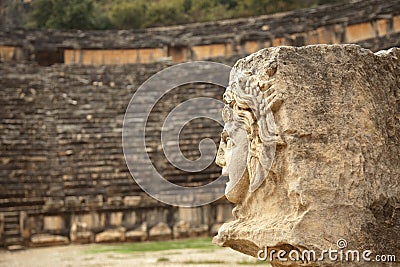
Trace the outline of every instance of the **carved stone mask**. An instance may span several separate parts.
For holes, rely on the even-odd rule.
[[[273,116],[267,101],[260,101],[260,96],[263,100],[263,91],[260,85],[254,77],[248,74],[243,74],[239,76],[231,77],[231,82],[224,95],[224,101],[226,105],[223,111],[223,117],[225,124],[224,130],[221,136],[221,141],[217,156],[216,163],[223,168],[223,175],[229,175],[229,181],[226,188],[225,193],[228,200],[234,203],[240,203],[244,198],[248,192],[254,192],[262,184],[266,177],[273,160],[275,151],[275,125],[273,120]]]
[[[236,204],[233,211],[234,219],[222,225],[213,242],[258,258],[262,252],[273,267],[296,266],[381,266],[378,264],[354,261],[341,261],[325,257],[315,261],[306,259],[292,260],[288,255],[292,252],[300,253],[313,251],[319,256],[328,249],[345,252],[352,251],[371,251],[374,255],[399,254],[400,212],[400,158],[399,154],[400,134],[400,79],[400,49],[395,48],[375,53],[354,45],[318,45],[303,47],[275,47],[262,50],[238,61],[231,71],[230,84],[224,96],[226,106],[223,112],[225,124],[217,162],[229,176],[230,181],[227,185],[227,199]],[[285,251],[283,258],[271,252]]]

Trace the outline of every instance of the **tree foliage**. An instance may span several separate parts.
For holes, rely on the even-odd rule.
[[[91,0],[71,0],[67,1],[61,0],[37,0],[33,2],[32,18],[36,27],[40,27],[62,29],[91,29],[95,27],[95,23],[94,2]]]
[[[109,15],[111,23],[115,28],[142,28],[146,21],[146,11],[147,7],[144,1],[139,1],[131,2],[125,1],[117,4],[113,6]]]
[[[307,7],[312,7],[321,4],[344,2],[349,0],[305,0],[301,1],[293,0],[115,0],[34,0],[31,16],[34,27],[66,29],[105,29],[109,28],[124,29],[135,29],[149,27],[182,24],[232,18],[253,16],[297,9]]]

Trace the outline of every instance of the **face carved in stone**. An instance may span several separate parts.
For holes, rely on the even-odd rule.
[[[221,136],[221,142],[218,153],[217,159],[217,163],[222,169],[222,175],[229,175],[229,180],[225,190],[225,194],[228,200],[233,203],[237,203],[240,202],[248,190],[249,184],[248,174],[246,169],[247,163],[248,148],[249,144],[246,131],[234,122],[228,122]]]
[[[222,168],[222,174],[230,176],[225,191],[225,195],[230,202],[237,203],[242,202],[246,195],[253,192],[260,186],[267,176],[269,167],[271,166],[275,150],[273,116],[268,106],[256,102],[257,95],[252,95],[248,92],[258,92],[262,93],[256,84],[249,82],[248,76],[230,84],[224,95],[224,101],[226,105],[222,113],[225,124],[224,130],[221,136],[221,140],[216,160],[216,163]],[[251,86],[255,86],[256,91],[252,89]],[[257,107],[252,104],[257,103]],[[259,129],[263,129],[261,133]],[[272,117],[272,124],[270,120]]]

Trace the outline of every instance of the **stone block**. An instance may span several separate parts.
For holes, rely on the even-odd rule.
[[[85,225],[86,229],[90,230],[97,229],[101,229],[105,227],[106,223],[106,217],[104,213],[100,213],[96,212],[93,212],[95,211],[84,214],[76,214],[71,216],[71,221],[72,223],[76,223],[79,225]]]
[[[387,34],[388,22],[389,21],[385,19],[381,19],[376,21],[376,25],[378,33],[379,36],[383,36]]]
[[[203,209],[203,207],[189,208],[184,208],[180,207],[179,210],[178,214],[180,222],[181,221],[187,222],[191,225],[198,225],[202,224],[205,219],[207,219],[208,218],[204,218]]]
[[[46,200],[44,207],[43,205],[43,210],[46,211],[58,211],[64,207],[64,201],[60,199],[50,199]]]
[[[173,237],[176,239],[182,238],[186,238],[190,236],[190,227],[189,223],[188,223],[184,221],[178,221],[173,227]]]
[[[123,202],[122,197],[118,196],[113,196],[115,197],[108,197],[107,199],[107,203],[108,205],[117,207],[122,206]]]
[[[126,240],[129,241],[135,241],[139,242],[142,241],[146,241],[148,238],[147,233],[142,231],[132,230],[127,232],[126,233]]]
[[[121,226],[122,222],[123,214],[122,212],[113,212],[109,214],[109,225],[114,226]]]
[[[93,232],[89,231],[81,231],[83,232],[78,232],[73,235],[70,235],[71,241],[71,242],[75,243],[82,244],[92,243],[94,239],[94,235]]]
[[[65,198],[65,204],[66,208],[71,209],[79,209],[81,206],[81,201],[78,197],[74,196],[69,196]]]
[[[95,238],[95,242],[100,243],[118,242],[122,242],[125,241],[125,235],[126,229],[123,227],[118,227],[120,228],[113,229],[109,229],[102,232],[98,234],[96,234]]]
[[[3,62],[12,61],[14,57],[14,52],[16,48],[12,46],[0,46],[0,61]]]
[[[73,222],[70,231],[70,238],[71,242],[76,243],[84,244],[93,242],[94,238],[94,236],[93,232],[89,231],[87,228],[87,224],[84,222]]]
[[[251,54],[249,53],[253,53],[259,50],[260,49],[259,44],[257,41],[246,41],[244,44],[244,48],[245,52]]]
[[[189,232],[189,236],[192,237],[205,237],[209,236],[209,229],[208,225],[200,225],[192,227],[191,228]]]
[[[172,231],[170,227],[165,223],[159,222],[161,223],[159,223],[151,228],[149,232],[149,240],[158,240],[156,241],[165,240],[170,240],[172,237]]]
[[[30,241],[32,246],[38,247],[41,246],[46,246],[61,245],[65,245],[69,244],[69,240],[67,237],[58,235],[42,234],[34,234],[36,235],[32,235]]]
[[[44,216],[44,229],[47,230],[55,231],[59,231],[65,228],[65,224],[64,219],[60,216]]]
[[[140,203],[142,198],[141,196],[125,196],[123,201],[124,205],[125,206],[130,207],[134,207],[139,206]]]
[[[145,221],[150,225],[154,225],[158,223],[159,222],[167,221],[168,215],[168,211],[167,209],[163,209],[157,208],[155,209],[147,209],[145,215]]]
[[[350,43],[353,43],[361,40],[365,40],[374,37],[374,32],[371,23],[367,22],[368,23],[363,23],[351,25],[347,26],[346,31],[346,41]]]
[[[400,15],[396,15],[398,16],[394,16],[393,19],[393,30],[396,32],[400,32]]]
[[[136,211],[126,211],[125,213],[124,211],[123,221],[123,225],[127,226],[127,227],[136,225],[137,221],[137,218]]]
[[[144,241],[148,240],[147,225],[147,223],[144,223],[138,227],[134,228],[133,230],[127,231],[125,236],[127,241]]]

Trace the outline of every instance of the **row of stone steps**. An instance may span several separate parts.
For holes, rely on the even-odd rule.
[[[17,250],[24,249],[23,243],[23,239],[21,235],[20,228],[20,217],[19,212],[6,212],[5,211],[3,221],[4,219],[4,231],[5,247],[9,250]]]

